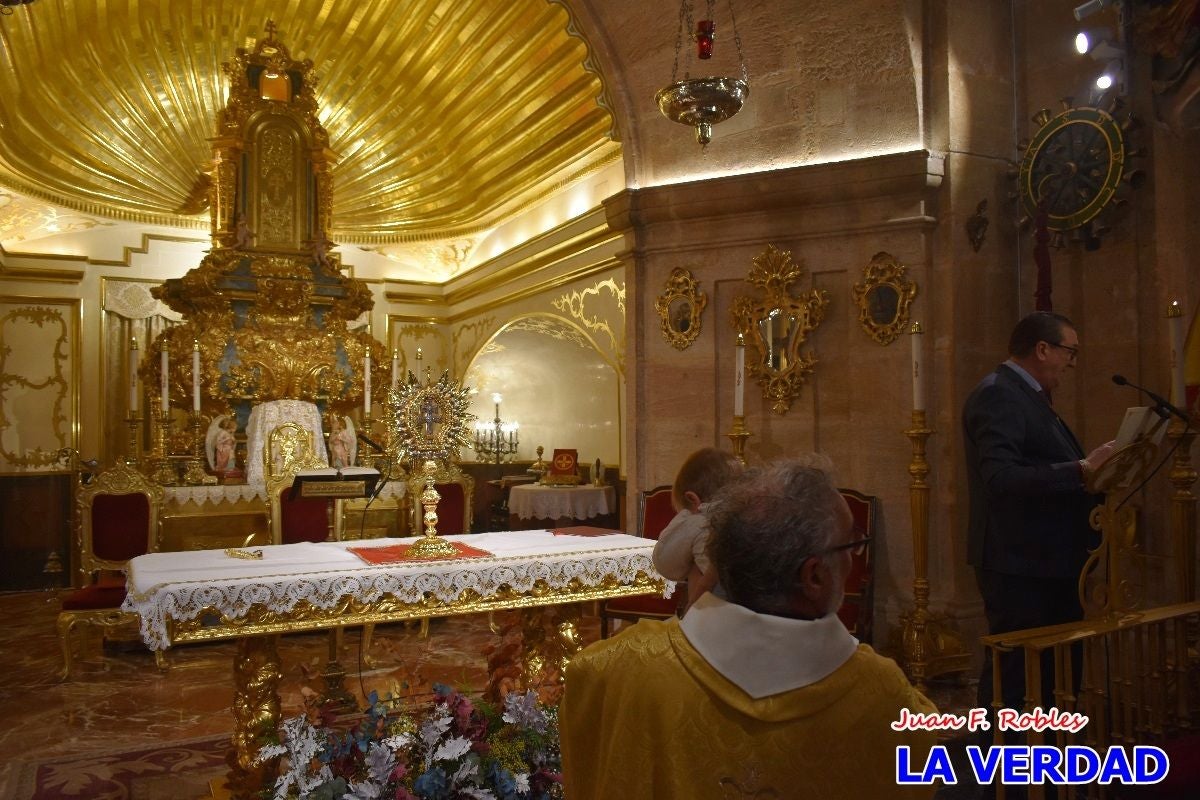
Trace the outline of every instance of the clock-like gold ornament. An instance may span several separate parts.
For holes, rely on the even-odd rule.
[[[1047,229],[1060,233],[1088,226],[1112,201],[1126,174],[1128,152],[1123,127],[1108,110],[1092,107],[1067,107],[1057,115],[1044,108],[1032,118],[1040,126],[1025,151],[1018,170],[1019,196],[1023,211],[1029,218],[1036,218],[1040,209],[1044,209]]]

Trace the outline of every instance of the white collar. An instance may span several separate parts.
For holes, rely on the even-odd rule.
[[[857,649],[858,643],[834,613],[815,620],[800,620],[756,613],[742,606],[720,599],[710,592],[701,596],[688,611],[680,624],[681,631],[708,664],[755,699],[765,697],[816,683],[843,665]]]

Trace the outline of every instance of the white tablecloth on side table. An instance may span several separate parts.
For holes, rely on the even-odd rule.
[[[614,486],[559,486],[519,485],[511,487],[509,495],[509,511],[522,519],[555,519],[568,518],[583,520],[616,512],[616,496]]]

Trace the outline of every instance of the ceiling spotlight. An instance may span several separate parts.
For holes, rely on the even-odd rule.
[[[1075,20],[1080,21],[1091,15],[1114,5],[1117,0],[1090,0],[1074,8]]]
[[[1110,89],[1116,84],[1121,76],[1123,65],[1119,60],[1113,60],[1108,63],[1103,71],[1097,78],[1095,82],[1096,88],[1103,91]]]

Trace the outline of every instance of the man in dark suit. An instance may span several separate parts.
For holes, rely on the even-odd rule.
[[[1061,315],[1038,311],[1023,318],[1013,330],[1009,344],[1009,359],[981,381],[964,403],[963,422],[969,493],[968,562],[975,567],[990,632],[996,634],[1083,619],[1076,585],[1089,550],[1098,541],[1087,520],[1099,498],[1084,491],[1085,478],[1112,453],[1112,441],[1085,455],[1079,443],[1049,402],[1065,371],[1074,367],[1080,343],[1072,322]],[[1022,708],[1025,691],[1023,656],[1020,652],[1001,655],[1003,701],[1005,707]],[[992,665],[986,657],[978,694],[978,706],[987,707],[992,703]],[[1051,660],[1042,662],[1049,688]],[[1040,702],[1049,705],[1048,693]]]

